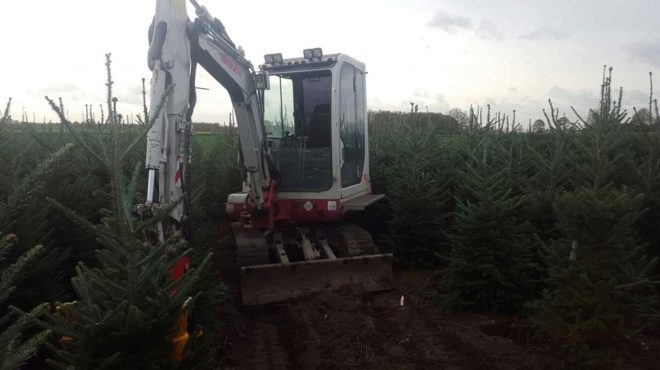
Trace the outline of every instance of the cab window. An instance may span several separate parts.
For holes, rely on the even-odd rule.
[[[360,183],[364,169],[365,147],[364,90],[364,72],[360,71],[350,64],[345,63],[340,70],[340,88],[339,115],[341,146],[343,162],[341,170],[341,176],[342,188]]]

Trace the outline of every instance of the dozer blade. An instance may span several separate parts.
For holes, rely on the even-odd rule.
[[[301,296],[308,293],[327,290],[335,290],[347,285],[357,286],[367,291],[383,291],[391,288],[393,254],[372,255],[331,259],[322,259],[303,262],[294,262],[286,264],[272,264],[241,267],[241,281],[242,301],[243,305],[256,305],[277,302]]]

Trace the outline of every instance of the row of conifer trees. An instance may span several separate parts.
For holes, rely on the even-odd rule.
[[[494,119],[482,120],[472,113],[468,129],[457,135],[448,133],[424,114],[403,115],[383,112],[370,115],[370,139],[372,162],[372,179],[375,189],[388,195],[375,216],[386,215],[370,225],[380,233],[380,244],[392,247],[399,264],[424,266],[442,271],[433,299],[447,311],[473,310],[512,313],[528,316],[538,338],[548,340],[567,352],[572,365],[582,366],[612,363],[611,350],[641,333],[657,330],[660,311],[656,262],[660,249],[660,131],[633,123],[621,107],[621,97],[613,101],[610,76],[603,80],[601,106],[591,112],[588,119],[565,124],[551,103],[547,121],[550,131],[534,133],[505,130]]]
[[[217,218],[227,192],[240,184],[240,174],[236,165],[237,137],[233,130],[222,130],[194,144],[196,163],[190,171],[195,184],[191,193],[193,238],[191,247],[175,257],[171,255],[168,243],[157,243],[147,236],[158,218],[142,219],[133,212],[134,206],[144,200],[145,183],[143,165],[146,131],[150,122],[139,125],[102,124],[74,125],[66,120],[59,105],[51,104],[62,120],[62,125],[8,125],[9,103],[0,124],[0,235],[0,333],[0,370],[16,369],[28,362],[39,368],[45,366],[80,369],[153,368],[217,368],[218,307],[224,299],[225,291],[216,271],[211,268]],[[171,358],[172,345],[170,337],[185,301],[193,313],[191,320],[205,328],[203,336],[191,339],[183,362],[174,363]],[[191,256],[193,268],[181,279],[173,283],[169,278],[172,263],[185,254]]]

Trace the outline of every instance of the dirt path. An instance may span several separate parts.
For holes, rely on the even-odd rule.
[[[532,351],[504,337],[486,334],[481,328],[497,327],[499,321],[511,319],[473,315],[442,315],[422,294],[430,275],[422,273],[397,273],[394,290],[377,293],[368,293],[350,289],[316,294],[282,304],[253,308],[237,309],[235,305],[227,305],[224,314],[226,323],[222,353],[223,364],[230,369],[473,369],[553,369],[553,361],[536,350]],[[402,295],[405,302],[401,306]]]

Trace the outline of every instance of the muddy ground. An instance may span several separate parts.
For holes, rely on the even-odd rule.
[[[228,369],[463,369],[563,369],[570,368],[559,351],[533,338],[529,325],[521,318],[489,314],[443,314],[433,303],[427,291],[432,284],[432,273],[416,271],[395,271],[393,290],[375,293],[364,292],[354,288],[348,288],[335,292],[318,293],[284,303],[251,308],[241,307],[236,296],[222,308],[223,329],[221,344],[222,365]],[[608,366],[609,369],[660,369],[660,346],[658,341],[638,340],[622,355],[624,366]],[[231,269],[225,264],[225,281],[232,291],[237,286],[236,273],[226,274]],[[227,262],[231,257],[226,255],[222,259]]]

